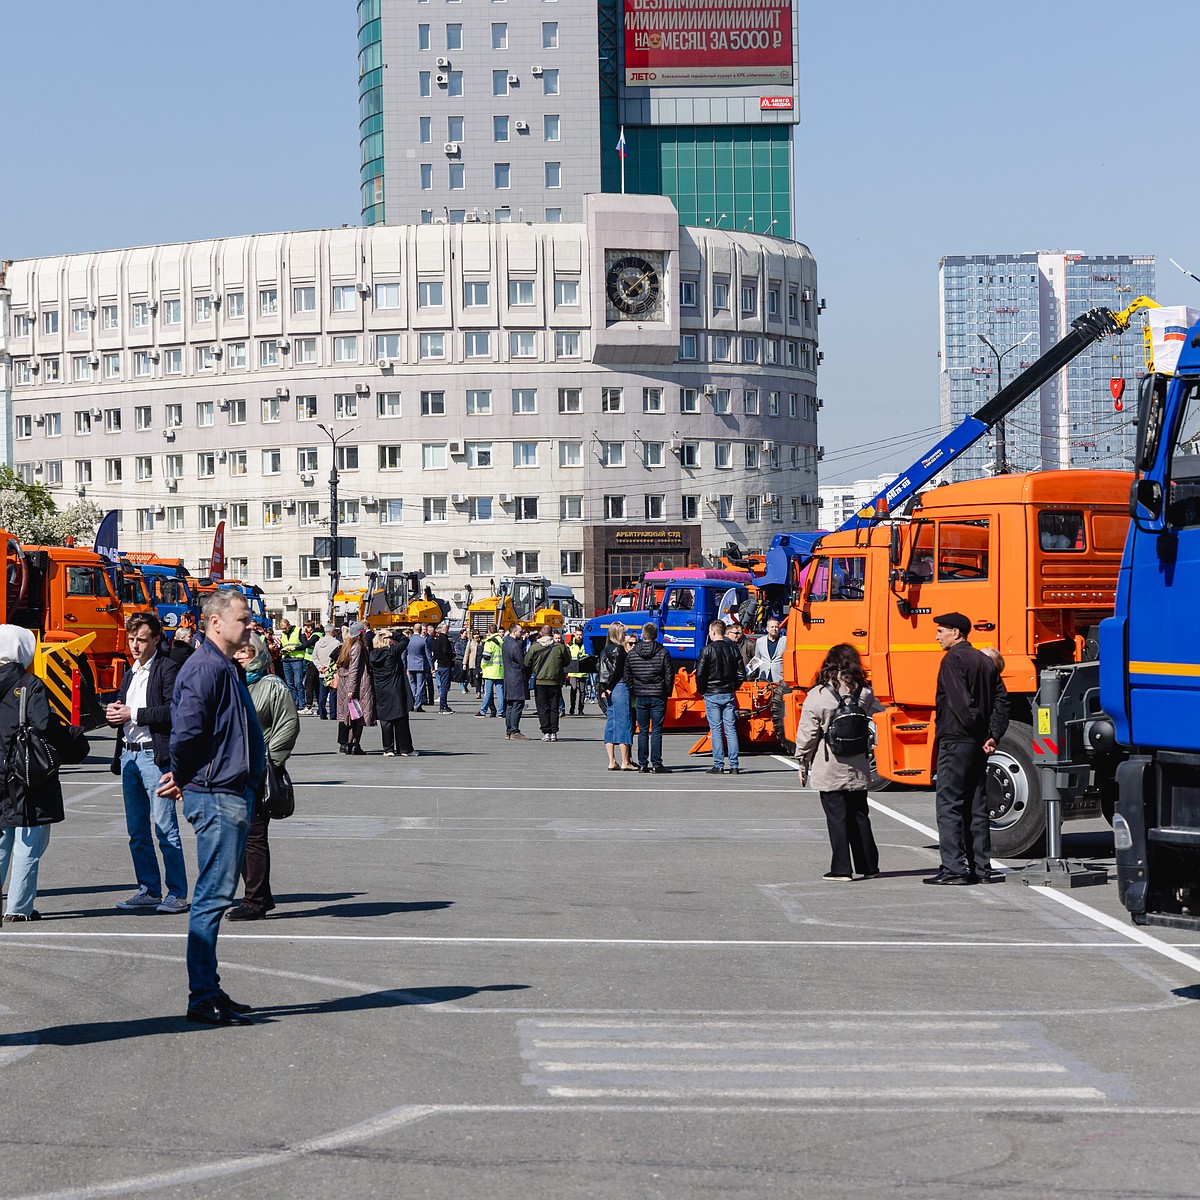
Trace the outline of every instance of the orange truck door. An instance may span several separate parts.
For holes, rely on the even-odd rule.
[[[788,654],[793,657],[796,685],[803,688],[810,686],[831,647],[844,642],[854,645],[866,666],[869,662],[870,641],[869,586],[879,586],[869,579],[869,564],[878,566],[880,556],[857,550],[820,552],[812,563],[799,612],[793,611],[788,624]]]
[[[932,708],[936,695],[936,679],[943,653],[935,640],[935,616],[959,611],[972,621],[971,643],[978,648],[996,644],[999,612],[999,556],[997,552],[998,522],[995,514],[973,514],[920,521],[914,528],[913,546],[908,565],[906,597],[909,614],[904,616],[894,601],[890,607],[892,696],[896,704]]]

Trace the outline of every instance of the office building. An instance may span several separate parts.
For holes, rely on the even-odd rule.
[[[667,196],[676,206],[681,224],[793,236],[792,127],[798,116],[798,15],[795,0],[528,0],[524,4],[502,0],[361,0],[358,7],[362,217],[364,225],[480,221],[580,222],[584,195],[601,191]],[[616,150],[623,128],[625,156]]]
[[[1071,321],[1089,309],[1102,306],[1118,312],[1139,295],[1155,296],[1154,256],[1094,256],[1056,251],[1005,255],[946,256],[940,262],[940,398],[942,431],[951,430],[1070,331]],[[1126,333],[1094,344],[1015,410],[1003,423],[1003,439],[996,430],[953,464],[946,473],[957,481],[995,473],[1001,452],[1010,472],[1085,467],[1130,469],[1137,407],[1113,395],[1123,387],[1135,396],[1137,379],[1145,373],[1142,339],[1137,325]]]

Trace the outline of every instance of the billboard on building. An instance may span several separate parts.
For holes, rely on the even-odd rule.
[[[792,84],[793,41],[791,0],[624,0],[624,61],[626,86],[644,87],[770,84],[788,86]]]

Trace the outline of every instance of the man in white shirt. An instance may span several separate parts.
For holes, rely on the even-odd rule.
[[[781,624],[778,618],[772,617],[767,620],[765,634],[756,640],[754,656],[750,665],[751,674],[758,680],[769,680],[775,682],[783,682],[783,657],[786,647],[786,636],[781,634]]]
[[[161,913],[183,913],[189,909],[186,870],[174,801],[155,795],[158,784],[169,763],[170,707],[175,678],[190,649],[178,631],[170,655],[160,654],[161,626],[155,613],[135,614],[127,624],[128,643],[135,662],[123,677],[117,701],[107,707],[105,719],[119,730],[112,766],[113,773],[121,777],[130,848],[138,889],[134,895],[116,904],[122,910],[154,910]],[[156,835],[164,866],[161,873],[154,846]],[[161,887],[165,875],[166,897]]]

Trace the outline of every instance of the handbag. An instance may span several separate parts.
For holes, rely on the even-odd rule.
[[[362,719],[363,713],[360,705],[356,698],[351,697],[348,702],[347,709],[348,716],[351,721],[356,721]]]
[[[274,820],[285,819],[293,815],[295,808],[294,786],[285,766],[276,767],[268,758],[262,801],[263,808],[267,816]]]
[[[38,788],[57,777],[60,765],[59,754],[45,737],[27,722],[27,687],[17,688],[15,693],[19,698],[19,710],[18,725],[12,736],[7,755],[6,785],[18,784],[27,791]]]

